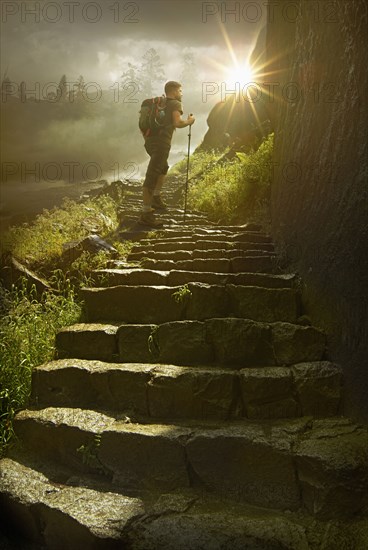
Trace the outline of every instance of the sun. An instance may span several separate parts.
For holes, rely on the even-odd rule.
[[[254,83],[255,79],[255,73],[253,69],[249,63],[247,62],[242,64],[236,63],[231,67],[225,70],[225,81],[226,85],[230,87],[235,87],[237,84],[242,89],[251,83]]]

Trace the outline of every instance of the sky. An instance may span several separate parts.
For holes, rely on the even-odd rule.
[[[64,74],[71,87],[81,74],[86,83],[95,83],[103,90],[112,89],[128,67],[128,63],[139,65],[144,54],[152,47],[156,50],[165,71],[165,79],[156,83],[155,94],[160,95],[167,80],[180,80],[183,63],[183,54],[187,52],[193,54],[199,85],[214,83],[219,89],[224,82],[232,89],[237,76],[230,76],[237,63],[242,66],[250,54],[267,16],[267,0],[213,1],[191,0],[95,0],[37,0],[0,0],[1,16],[0,68],[1,80],[6,76],[18,86],[22,81],[26,83],[26,91],[31,92],[39,83],[41,92],[52,82],[55,88]],[[24,121],[22,111],[6,126],[2,124],[2,164],[6,161],[17,164],[17,171],[9,180],[27,186],[33,175],[23,178],[21,167],[31,168],[39,161],[42,167],[50,162],[61,164],[77,160],[82,167],[91,162],[99,162],[104,177],[110,178],[110,166],[127,166],[133,161],[141,178],[144,174],[148,160],[136,122],[139,107],[133,105],[132,112],[136,131],[134,135],[124,132],[119,115],[107,117],[102,104],[94,106],[94,118],[83,118],[72,122],[67,119],[52,118],[52,105],[41,125]],[[184,87],[183,92],[184,117],[192,111],[196,116],[196,124],[192,133],[191,152],[200,144],[208,128],[206,120],[213,104],[222,100],[219,90],[207,102],[200,98],[200,108],[194,111]],[[174,137],[170,157],[171,166],[186,154],[187,133],[178,131]],[[7,186],[7,192],[14,192],[14,201],[18,200],[18,188]],[[31,114],[35,117],[39,116],[36,104]],[[83,181],[83,172],[75,177]],[[1,199],[5,197],[4,186]]]
[[[140,0],[130,1],[100,0],[96,2],[58,0],[54,2],[45,0],[37,2],[31,0],[1,1],[1,78],[6,73],[12,81],[19,82],[25,80],[30,89],[34,82],[58,82],[64,73],[69,81],[74,81],[82,73],[86,81],[98,82],[104,88],[116,80],[130,63],[138,62],[149,48],[155,48],[163,62],[168,79],[179,80],[179,56],[185,51],[193,52],[196,60],[199,78],[204,81],[222,78],[223,74],[219,67],[228,68],[235,64],[230,49],[234,51],[239,63],[244,61],[253,45],[260,27],[266,16],[266,0],[236,2],[232,1],[206,2],[199,0]]]

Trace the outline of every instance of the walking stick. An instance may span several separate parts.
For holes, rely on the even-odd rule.
[[[183,221],[185,224],[186,218],[187,205],[188,185],[189,165],[190,146],[191,134],[191,125],[189,125],[188,142],[188,146],[187,165],[186,177],[185,192],[185,196],[184,213],[184,217]]]

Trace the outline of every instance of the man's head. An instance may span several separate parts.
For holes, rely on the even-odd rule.
[[[175,81],[168,81],[165,85],[164,91],[166,96],[174,99],[178,99],[180,101],[182,97],[182,86],[179,82]]]

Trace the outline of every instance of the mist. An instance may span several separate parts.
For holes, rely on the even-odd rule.
[[[1,191],[2,215],[8,216],[25,211],[33,204],[33,210],[59,203],[62,195],[77,195],[77,186],[91,184],[102,179],[143,178],[148,159],[138,127],[140,105],[144,98],[163,94],[165,81],[176,80],[182,82],[184,118],[191,112],[197,117],[192,130],[191,152],[200,144],[207,129],[206,120],[211,109],[221,99],[220,90],[225,68],[249,55],[266,16],[265,2],[250,3],[152,0],[138,0],[134,2],[75,2],[73,12],[69,2],[1,2],[1,78]],[[187,131],[178,129],[174,134],[169,161],[171,166],[187,154]],[[43,191],[57,187],[63,190],[52,198]]]

